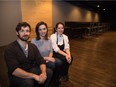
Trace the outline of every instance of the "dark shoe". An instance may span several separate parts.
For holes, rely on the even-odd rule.
[[[57,81],[52,81],[52,84],[51,82],[50,87],[60,87],[60,81],[56,80]]]
[[[64,76],[61,76],[60,79],[61,82],[65,82],[69,80],[69,79],[68,75]]]

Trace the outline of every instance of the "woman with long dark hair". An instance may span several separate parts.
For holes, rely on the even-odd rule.
[[[41,21],[42,22],[38,22],[35,29],[36,34],[36,38],[33,38],[31,42],[35,44],[39,50],[41,55],[42,55],[45,61],[46,61],[46,65],[48,69],[49,68],[53,70],[54,72],[52,80],[52,81],[53,84],[51,84],[55,86],[53,87],[59,87],[59,79],[58,81],[59,75],[59,71],[60,73],[59,68],[60,68],[62,64],[61,60],[57,59],[59,58],[55,58],[53,57],[53,53],[52,44],[50,38],[48,36],[48,28],[46,23]]]

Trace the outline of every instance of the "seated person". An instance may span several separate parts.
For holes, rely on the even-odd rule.
[[[46,23],[41,21],[42,22],[38,22],[35,29],[36,34],[36,38],[33,38],[31,42],[35,44],[39,50],[41,55],[43,56],[45,61],[46,61],[46,65],[48,69],[49,68],[53,70],[54,72],[53,79],[52,80],[53,82],[51,83],[54,83],[54,87],[58,87],[59,83],[58,81],[60,81],[58,79],[59,75],[59,71],[60,73],[59,69],[62,64],[61,60],[60,60],[57,58],[53,58],[53,52],[51,40],[48,38],[48,28]]]
[[[54,50],[53,53],[53,57],[59,58],[62,62],[63,64],[61,68],[61,75],[60,73],[61,77],[60,80],[63,81],[67,81],[68,79],[68,74],[69,66],[72,61],[72,59],[70,51],[69,41],[68,36],[67,37],[64,33],[63,35],[64,29],[64,24],[60,22],[58,23],[57,23],[55,28],[56,30],[56,32],[50,36],[51,40],[52,40],[53,50]]]
[[[43,85],[41,86],[45,87],[49,87],[49,84],[53,73],[52,70],[48,69],[46,69],[46,66],[44,58],[42,57],[39,51],[36,46],[32,44],[27,41],[29,39],[31,31],[31,26],[26,22],[21,22],[20,24],[19,22],[16,28],[17,40],[8,45],[8,46],[5,50],[4,54],[7,66],[8,66],[8,73],[11,86],[12,87],[40,87],[42,83]],[[46,72],[47,70],[47,74]]]

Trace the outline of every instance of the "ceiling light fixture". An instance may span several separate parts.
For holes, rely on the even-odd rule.
[[[104,12],[106,9],[103,9]]]
[[[97,5],[97,7],[100,7],[100,5]]]

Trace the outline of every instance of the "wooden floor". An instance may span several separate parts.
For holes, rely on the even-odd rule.
[[[71,51],[74,57],[74,59],[73,63],[70,68],[69,74],[70,78],[71,79],[67,82],[62,83],[61,87],[116,87],[116,32],[106,32],[102,34],[97,36],[91,37],[84,39],[78,39],[70,40],[71,44]]]
[[[70,78],[68,82],[63,82],[61,83],[61,87],[116,87],[116,32],[106,32],[102,34],[97,36],[87,38],[79,39],[74,39],[70,40],[71,47],[71,51],[74,58],[73,62],[70,68],[69,74],[69,78]],[[6,66],[4,62],[3,56],[3,52],[4,48],[0,48],[0,70],[1,68],[0,77],[0,82],[2,86],[3,87],[8,87],[7,76],[6,72],[7,72],[5,68]]]

